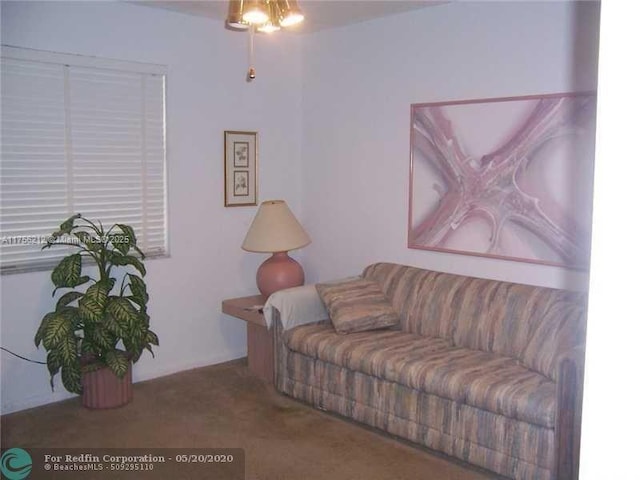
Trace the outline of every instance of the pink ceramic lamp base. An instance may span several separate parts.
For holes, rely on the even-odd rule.
[[[304,285],[304,272],[300,264],[292,258],[288,256],[287,252],[276,252],[261,265],[257,272],[257,284],[258,288],[265,299],[275,292],[284,289]]]

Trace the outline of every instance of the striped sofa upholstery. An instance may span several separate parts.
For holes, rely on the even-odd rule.
[[[400,317],[400,326],[396,328],[338,335],[329,321],[302,325],[283,332],[280,322],[276,321],[275,347],[276,357],[276,385],[281,392],[325,410],[332,411],[511,478],[544,480],[577,478],[577,465],[585,324],[585,297],[577,293],[428,271],[423,269],[379,262],[366,268],[362,277],[377,282]]]

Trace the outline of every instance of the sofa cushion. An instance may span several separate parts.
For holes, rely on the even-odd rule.
[[[365,332],[343,336],[336,334],[328,323],[297,327],[285,333],[285,342],[291,350],[356,371],[371,375],[445,398],[519,420],[553,429],[555,420],[555,383],[544,376],[524,367],[514,359],[490,353],[452,346],[446,339],[424,336],[398,331],[387,331]]]
[[[488,352],[517,359],[526,366],[555,380],[555,359],[574,346],[584,342],[585,319],[576,312],[584,310],[585,296],[575,292],[434,272],[418,268],[387,263],[378,263],[366,267],[363,278],[376,281],[401,317],[401,329],[408,332],[451,339],[455,346]]]
[[[450,348],[450,343],[446,340],[390,330],[378,330],[367,332],[358,332],[347,335],[338,335],[328,322],[294,328],[284,333],[285,342],[291,350],[338,365],[347,367],[353,370],[383,378],[390,365],[386,365],[389,357],[392,353],[399,355],[410,353],[414,354],[431,351],[442,351]]]
[[[362,279],[356,279],[338,283],[325,283],[317,284],[316,288],[328,311],[330,319],[336,331],[341,334],[364,331],[388,327],[399,324],[399,318],[376,282]]]
[[[486,352],[458,347],[453,347],[448,351],[429,354],[421,358],[393,358],[391,362],[398,374],[394,381],[446,398],[495,413],[548,428],[554,428],[556,404],[556,384],[540,373],[526,368],[514,359]]]

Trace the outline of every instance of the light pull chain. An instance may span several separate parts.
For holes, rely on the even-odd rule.
[[[247,73],[247,79],[246,77],[247,82],[251,82],[256,76],[256,72],[253,66],[254,60],[254,44],[255,26],[251,25],[249,29],[249,69]]]

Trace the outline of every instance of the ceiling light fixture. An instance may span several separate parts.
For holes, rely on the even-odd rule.
[[[236,30],[249,30],[249,69],[247,75],[247,82],[255,79],[255,69],[253,65],[253,44],[255,32],[272,33],[279,30],[283,27],[289,27],[304,21],[304,16],[296,0],[229,0],[229,8],[226,23],[229,28]]]

